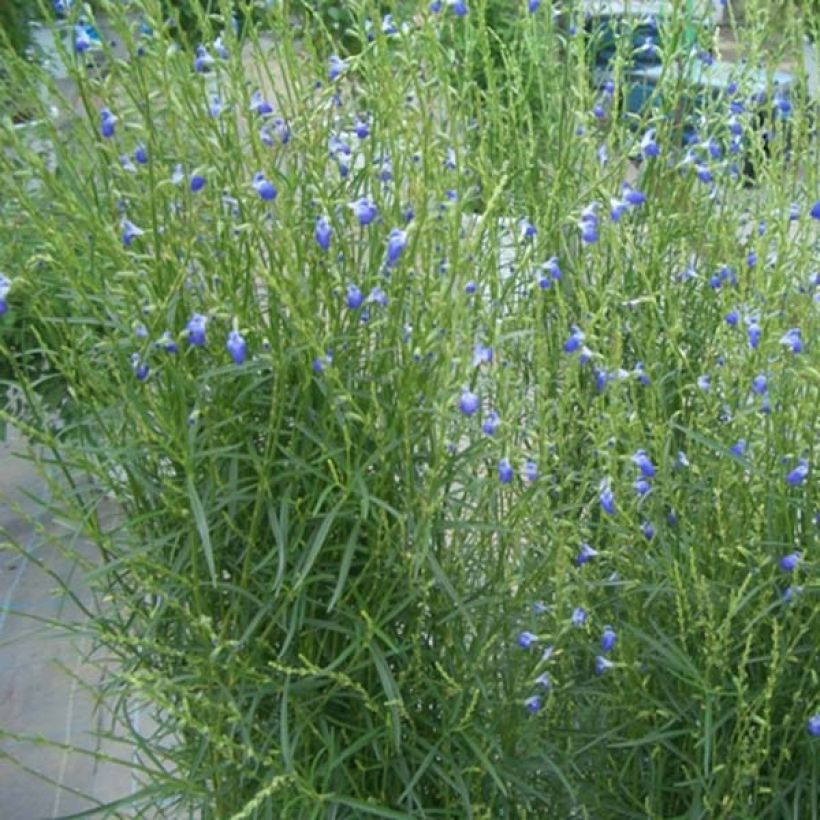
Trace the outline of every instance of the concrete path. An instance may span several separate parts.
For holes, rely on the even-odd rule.
[[[104,716],[95,711],[92,690],[100,673],[82,660],[89,647],[87,639],[77,640],[44,622],[44,618],[65,622],[81,622],[81,611],[60,591],[57,583],[39,564],[47,565],[62,577],[72,577],[72,589],[83,598],[82,571],[75,558],[65,556],[47,537],[61,534],[60,527],[35,499],[42,498],[42,484],[31,465],[13,455],[23,444],[12,431],[9,442],[0,443],[0,817],[4,820],[35,820],[65,816],[128,795],[133,785],[127,768],[95,759],[96,752],[127,759],[128,751],[124,745],[101,741],[92,733],[105,729]],[[43,745],[8,738],[6,733],[34,735],[52,743]],[[30,555],[22,556],[9,542],[23,546]],[[79,551],[92,558],[89,547],[80,545]],[[67,747],[90,750],[86,755]]]

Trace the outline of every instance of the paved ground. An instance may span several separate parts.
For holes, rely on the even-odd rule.
[[[8,443],[0,443],[0,817],[4,820],[37,820],[70,814],[128,794],[132,786],[130,773],[121,766],[95,760],[94,750],[122,757],[123,745],[101,744],[92,733],[101,727],[101,716],[95,713],[89,688],[97,681],[97,672],[82,660],[88,644],[60,633],[42,620],[77,621],[80,612],[65,596],[55,591],[57,583],[37,565],[41,559],[60,575],[73,576],[75,590],[82,594],[82,575],[74,559],[67,558],[46,538],[50,534],[60,534],[60,526],[29,496],[42,497],[42,485],[31,466],[11,454],[22,445],[20,439],[12,434]],[[34,735],[57,744],[88,749],[91,755],[49,745],[8,739],[5,733]],[[12,540],[25,547],[31,557],[22,556],[9,545]]]

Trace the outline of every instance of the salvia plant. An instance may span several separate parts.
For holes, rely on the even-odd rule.
[[[77,559],[88,594],[56,575],[82,615],[58,626],[91,638],[104,736],[119,740],[137,786],[98,816],[273,818],[813,817],[818,815],[820,708],[817,532],[820,165],[811,100],[753,84],[749,72],[793,55],[806,24],[798,4],[746,2],[743,55],[720,95],[695,101],[676,69],[663,72],[651,105],[632,115],[624,108],[633,41],[618,41],[612,82],[593,83],[594,38],[579,4],[473,0],[400,5],[384,16],[374,2],[346,3],[357,48],[341,51],[332,37],[301,37],[289,3],[189,3],[201,41],[183,49],[165,23],[165,2],[102,3],[118,47],[84,38],[93,9],[68,3],[57,42],[73,81],[66,97],[38,67],[4,51],[7,88],[41,108],[29,130],[0,125],[0,336],[7,420],[24,433],[50,492],[40,503],[67,526],[41,537]],[[660,20],[664,65],[695,68],[712,56],[685,36],[684,2],[672,2]]]

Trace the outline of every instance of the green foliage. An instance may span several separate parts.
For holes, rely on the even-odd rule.
[[[161,27],[143,37],[126,18],[113,19],[133,60],[109,61],[106,73],[72,64],[81,115],[55,123],[42,102],[40,135],[57,157],[53,167],[19,131],[0,125],[1,269],[11,280],[0,350],[17,403],[2,415],[26,432],[51,489],[45,506],[67,525],[53,545],[79,555],[91,593],[76,629],[105,673],[100,693],[112,730],[135,741],[122,758],[142,786],[124,802],[149,817],[280,818],[785,817],[817,814],[817,746],[804,727],[817,708],[816,355],[816,232],[808,213],[820,165],[808,115],[796,99],[790,150],[749,131],[747,147],[762,169],[753,191],[716,160],[714,192],[699,182],[668,117],[686,93],[665,77],[662,106],[636,124],[593,120],[585,42],[563,38],[549,15],[477,2],[466,18],[423,13],[408,34],[361,36],[372,7],[357,9],[358,54],[328,83],[329,38],[296,42],[287,8],[270,11],[264,32],[249,24],[243,50],[223,12],[206,25],[223,33],[228,54],[202,76]],[[626,178],[648,198],[615,222],[606,213]],[[657,468],[650,494],[636,496],[634,453],[645,448]],[[498,480],[503,458],[539,467],[536,480]],[[619,633],[605,675],[594,674],[604,624]],[[598,201],[599,241],[583,245],[577,222]],[[641,134],[654,127],[663,155],[638,164]],[[366,194],[381,217],[362,227],[348,205]],[[406,229],[407,248],[391,264],[384,254],[391,229]],[[575,324],[582,328],[590,362],[563,350]],[[244,336],[249,355],[237,364],[225,347],[232,330]],[[806,350],[796,356],[779,341],[790,327],[800,327]],[[791,487],[784,478],[800,457],[810,462],[809,480]],[[275,202],[264,202],[252,182],[260,171],[279,189]],[[618,511],[607,516],[598,501],[602,480],[612,483]],[[30,94],[40,75],[16,62],[20,95]],[[742,319],[755,317],[763,331],[759,348],[750,348]],[[250,112],[256,89],[274,106],[263,122]],[[333,229],[328,253],[313,238],[319,216]],[[458,410],[465,388],[481,398],[476,416]],[[768,414],[750,385],[761,372],[767,377]],[[798,549],[803,557],[792,574],[779,569],[778,558]],[[204,345],[186,327],[197,313],[207,318]],[[112,137],[99,132],[103,106],[118,117]],[[722,139],[720,113],[707,109],[704,127]],[[581,567],[574,560],[585,541],[600,553]],[[555,254],[562,273],[545,281],[543,263]],[[492,346],[492,362],[473,360],[476,344]],[[494,435],[481,431],[492,409],[501,417]],[[725,264],[738,280],[708,285]],[[533,651],[515,643],[523,629],[535,634]],[[81,538],[97,547],[93,562],[75,546]],[[351,285],[371,299],[348,306]],[[361,117],[370,127],[366,138],[350,133]],[[125,218],[142,231],[124,243]],[[524,704],[538,692],[543,703],[533,715]],[[735,329],[723,319],[731,309],[743,314]],[[149,161],[129,167],[138,145]],[[524,237],[522,216],[538,230]]]
[[[29,0],[4,0],[0,5],[0,43],[5,44],[19,54],[23,54],[30,41],[29,21],[35,16],[36,5]]]

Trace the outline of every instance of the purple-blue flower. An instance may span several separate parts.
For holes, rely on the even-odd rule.
[[[575,559],[576,566],[581,566],[598,556],[598,551],[596,550],[587,543],[582,543],[578,554]]]
[[[397,228],[393,228],[388,235],[387,246],[387,263],[390,268],[397,262],[407,245],[408,240],[406,231]]]
[[[536,463],[531,460],[526,460],[522,468],[522,477],[525,482],[530,483],[534,482],[538,477],[538,468]]]
[[[144,165],[148,163],[148,155],[147,150],[143,144],[139,144],[135,149],[134,154],[134,159],[139,165]]]
[[[149,374],[149,365],[141,360],[139,354],[135,352],[131,357],[131,362],[134,373],[138,381],[145,381]]]
[[[240,365],[244,363],[246,355],[246,341],[239,331],[234,329],[229,332],[225,347],[235,364]]]
[[[517,643],[519,647],[528,650],[538,641],[538,637],[534,634],[528,631],[522,631],[517,638]]]
[[[460,412],[467,416],[471,416],[475,414],[479,407],[479,399],[477,395],[466,389],[464,389],[460,396],[458,404]]]
[[[632,459],[633,463],[638,467],[642,475],[647,478],[653,478],[656,474],[656,468],[644,449],[639,449],[633,454]]]
[[[486,346],[481,343],[477,343],[474,348],[474,351],[472,363],[473,367],[478,367],[484,364],[492,364],[494,360],[494,354],[492,346]]]
[[[194,69],[196,73],[204,73],[208,72],[215,61],[214,59],[205,46],[200,44],[195,50]]]
[[[746,450],[747,444],[746,439],[742,438],[729,447],[730,452],[737,457],[742,457]]]
[[[206,180],[204,176],[200,175],[193,175],[190,180],[190,190],[194,193],[198,192],[204,188],[206,184]]]
[[[539,8],[541,4],[541,0],[529,0],[528,5],[528,11],[532,14],[536,12]]]
[[[600,676],[604,674],[608,670],[614,666],[614,664],[603,656],[600,655],[595,657],[595,673]]]
[[[800,485],[806,478],[808,476],[809,468],[808,462],[804,459],[800,459],[797,466],[788,473],[786,477],[787,485],[794,486]]]
[[[756,394],[761,396],[766,394],[768,389],[768,384],[766,376],[764,374],[760,374],[755,376],[752,382],[752,391]]]
[[[365,197],[361,198],[349,204],[349,206],[353,211],[361,226],[367,226],[375,219],[378,214],[377,206],[369,199]]]
[[[498,464],[498,477],[501,484],[508,484],[512,482],[514,475],[514,471],[508,459],[506,458],[501,458]]]
[[[646,478],[640,477],[632,484],[637,496],[642,497],[648,494],[651,490],[651,484]]]
[[[581,607],[576,607],[573,611],[571,617],[571,624],[575,627],[581,627],[587,622],[587,611]]]
[[[644,135],[641,140],[641,150],[642,154],[645,159],[660,156],[660,150],[655,138],[656,133],[654,129],[649,129]]]
[[[641,524],[640,529],[644,537],[647,541],[651,541],[655,535],[655,528],[650,522],[646,522],[646,521]]]
[[[779,567],[786,572],[793,572],[799,564],[801,560],[801,552],[792,552],[780,558],[779,562]]]
[[[529,712],[533,714],[537,713],[541,709],[542,705],[542,697],[538,695],[534,695],[527,698],[524,702],[524,704]]]
[[[807,725],[807,732],[813,737],[820,737],[820,713],[816,713],[808,718]],[[816,205],[820,205],[819,201]]]
[[[207,318],[200,314],[193,314],[186,326],[187,334],[187,338],[190,345],[195,346],[204,346],[206,342],[206,330]]]
[[[780,344],[788,347],[793,354],[798,354],[803,351],[803,347],[800,328],[795,327],[790,329],[780,338]]]
[[[6,299],[8,293],[11,287],[11,281],[4,275],[0,273],[0,316],[4,315],[8,309],[8,305]]]
[[[261,91],[257,90],[252,93],[251,98],[250,110],[260,117],[264,118],[272,114],[274,109],[270,103],[263,98]]]
[[[114,136],[116,123],[118,118],[107,108],[100,109],[100,135],[105,138],[110,138]]]
[[[614,629],[610,625],[606,625],[603,630],[601,640],[602,651],[607,654],[612,651],[617,640],[617,635]]]
[[[328,79],[332,82],[338,78],[347,68],[347,62],[335,54],[330,56],[329,60],[328,75]]]
[[[347,287],[346,302],[347,307],[352,310],[358,310],[364,302],[364,296],[360,288],[353,284],[352,284]]]
[[[75,25],[74,30],[74,49],[77,54],[82,54],[90,49],[92,42],[85,25]]]
[[[482,430],[486,436],[493,436],[497,430],[498,426],[500,422],[500,418],[497,412],[492,410],[482,424]]]
[[[573,353],[581,348],[584,338],[584,333],[575,325],[571,325],[571,334],[563,346],[564,353]]]
[[[122,234],[121,234],[123,246],[127,248],[130,247],[134,239],[144,234],[144,231],[138,227],[128,219],[123,219],[122,224]]]
[[[269,202],[275,200],[278,192],[275,186],[268,180],[262,172],[258,172],[253,176],[252,184],[259,196],[264,201]]]
[[[641,192],[635,189],[628,183],[624,182],[622,185],[622,198],[627,204],[633,207],[637,207],[645,203],[646,199],[645,195]]]
[[[820,220],[820,200],[816,200],[810,210],[810,216],[816,220]]]
[[[759,345],[762,334],[762,330],[759,325],[756,319],[752,318],[748,322],[747,334],[748,340],[748,344],[751,349],[757,349]]]
[[[603,481],[601,487],[599,497],[600,504],[603,511],[609,515],[614,515],[616,511],[615,498],[608,481]]]
[[[468,12],[466,0],[449,0],[452,12],[457,16],[465,16]]]
[[[314,233],[315,241],[323,251],[328,251],[330,246],[332,235],[332,228],[327,218],[323,216],[318,216]]]

